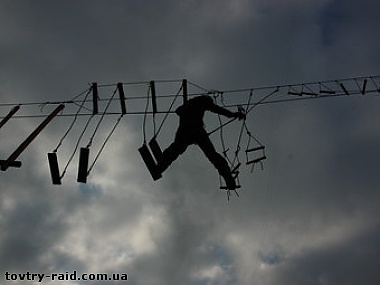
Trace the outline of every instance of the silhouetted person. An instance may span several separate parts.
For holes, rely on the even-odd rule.
[[[158,163],[158,169],[160,173],[164,172],[175,159],[186,150],[189,145],[196,144],[200,147],[206,156],[215,167],[224,179],[228,189],[232,190],[236,189],[236,185],[235,180],[232,176],[231,171],[226,160],[218,153],[216,151],[204,127],[203,118],[205,111],[209,111],[215,113],[231,118],[245,119],[245,114],[241,112],[232,112],[215,104],[214,103],[212,98],[203,94],[188,101],[182,105],[176,110],[176,114],[180,117],[179,129],[177,130],[174,142],[163,152],[161,160]]]

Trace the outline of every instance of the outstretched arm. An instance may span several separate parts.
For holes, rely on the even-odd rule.
[[[226,109],[215,104],[212,104],[209,110],[212,112],[225,116],[229,118],[239,118],[239,120],[244,119],[245,119],[245,115],[244,113],[239,111],[240,112],[232,112]]]

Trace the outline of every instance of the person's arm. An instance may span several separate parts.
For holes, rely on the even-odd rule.
[[[232,112],[226,109],[215,104],[211,104],[209,110],[212,112],[225,116],[229,118],[239,118],[239,120],[244,119],[245,119],[245,115],[244,113],[239,111],[240,112]]]

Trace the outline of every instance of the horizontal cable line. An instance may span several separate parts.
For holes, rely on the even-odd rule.
[[[187,97],[191,97],[208,94],[221,94],[225,95],[245,92],[271,90],[278,88],[279,89],[302,87],[309,88],[309,87],[318,85],[326,87],[332,87],[327,84],[333,84],[338,88],[340,83],[355,82],[358,84],[358,80],[372,80],[372,85],[377,89],[366,90],[365,94],[374,93],[379,93],[380,91],[378,85],[373,81],[376,79],[380,80],[380,76],[363,76],[361,77],[355,77],[343,79],[323,81],[318,81],[306,83],[278,85],[250,88],[234,89],[226,90],[206,89],[189,81],[188,84],[193,86],[202,90],[204,92],[189,93]],[[72,104],[76,105],[83,102],[83,100],[76,99],[90,90],[88,89],[73,97],[73,100],[57,101],[34,102],[18,103],[0,103],[0,107],[19,106],[33,106],[38,105],[42,107],[49,105],[68,104]],[[311,99],[308,97],[304,97],[300,98],[290,98],[274,100],[262,102],[259,104],[276,103]],[[312,98],[321,98],[337,96],[346,94],[337,93],[324,95],[316,93],[315,95],[306,95],[311,97]],[[144,100],[148,99],[146,95],[139,96],[126,96],[124,101]],[[141,81],[143,82],[121,83],[127,85],[148,84],[152,81]],[[180,82],[183,80],[157,80],[158,83],[167,83]],[[167,95],[157,95],[157,98],[174,98],[177,94],[169,94]],[[361,94],[360,86],[355,90],[349,90],[350,95]],[[285,91],[282,91],[282,96],[295,96],[297,95],[290,94]],[[117,86],[117,84],[105,84],[103,85],[98,85],[98,87]],[[98,101],[107,101],[110,99],[104,98],[99,98]],[[92,99],[88,99],[84,101],[86,103],[92,102]],[[116,101],[120,99],[114,97],[111,101]],[[15,116],[12,118],[19,118],[22,116]],[[279,95],[275,95],[276,97],[281,96],[281,92]],[[39,118],[39,115],[35,116]]]
[[[47,105],[68,104],[74,104],[81,103],[84,101],[82,100],[69,100],[65,101],[53,101],[37,102],[15,103],[0,103],[0,107],[17,106],[15,105],[24,106],[43,105]],[[134,100],[145,100],[149,97],[145,95],[141,95],[143,96],[133,96],[125,97],[126,102],[127,101]],[[176,96],[177,95],[171,94],[167,95],[159,95],[155,96],[158,98],[172,98]],[[204,92],[200,93],[189,93],[188,96],[191,97],[202,95],[206,95],[205,94]],[[99,98],[98,101],[109,101],[109,98]],[[87,103],[92,102],[92,99],[87,99],[85,102]],[[113,98],[112,101],[118,101],[121,99],[117,98]]]
[[[16,119],[35,118],[44,118],[47,116],[46,115],[39,115],[23,115],[13,116],[12,118]],[[100,112],[94,116],[111,115],[121,115],[121,112],[109,112],[103,113],[105,112]],[[135,112],[128,112],[125,114],[123,115],[144,115],[145,113],[144,111],[137,111]],[[77,114],[71,113],[67,114],[59,114],[55,117],[71,117],[76,115]],[[93,114],[91,113],[80,113],[76,116],[93,116]],[[169,112],[162,111],[158,111],[154,113],[157,114],[165,114]],[[149,112],[145,112],[148,114],[153,114],[153,112]],[[169,113],[176,113],[173,111]],[[4,117],[0,117],[1,120]]]
[[[38,102],[16,103],[0,103],[0,107],[17,106],[33,106],[38,105],[42,106],[49,105],[70,104],[74,104],[76,105],[83,102],[83,100],[71,100],[67,101],[52,101]],[[253,91],[261,89],[274,89],[277,87],[261,87],[263,88],[249,89],[230,90],[224,91],[218,91],[214,90],[214,92],[220,92],[224,94],[224,95],[234,93],[240,93],[249,91],[253,90]],[[125,98],[126,101],[133,100],[146,100],[149,96],[144,95],[142,96],[134,96]],[[337,96],[341,94],[323,95],[317,94],[313,96],[309,95],[309,97],[305,97],[302,99],[309,99],[310,97],[315,98],[321,98]],[[172,98],[177,95],[157,95],[156,98]],[[191,97],[202,95],[206,95],[203,91],[202,93],[189,93],[188,96]],[[373,89],[369,90],[365,90],[367,94],[374,93],[379,93],[380,90]],[[350,91],[350,95],[355,95],[360,94],[360,92]],[[295,86],[296,85],[285,85],[278,88],[283,88]],[[109,98],[104,98],[102,99],[98,99],[98,101],[109,101]],[[84,102],[88,103],[92,102],[92,99],[88,99]],[[119,101],[119,98],[113,98],[112,101]],[[288,99],[284,99],[290,101],[294,101],[292,97]],[[292,95],[284,94],[283,95],[290,96]],[[342,92],[342,95],[347,95]]]
[[[164,84],[165,83],[178,83],[182,82],[182,79],[171,79],[166,80],[155,80],[147,81],[129,82],[119,82],[122,84],[127,86],[140,85],[149,85],[151,81],[158,83]],[[108,87],[117,86],[117,83],[113,83],[109,84],[98,84],[98,87]]]
[[[301,97],[278,99],[270,100],[261,102],[259,101],[248,104],[244,103],[238,104],[229,104],[223,106],[227,108],[238,107],[242,105],[247,106],[252,106],[282,103],[300,101],[322,99],[326,98],[345,97],[350,96],[343,93],[340,94],[328,95],[311,96],[307,97]],[[157,112],[150,111],[144,112],[146,111],[134,111],[125,113],[125,115],[132,115],[157,114],[167,114],[165,113],[174,114],[176,111],[155,111]],[[11,117],[15,119],[36,118],[43,118],[47,116],[42,114],[40,115],[20,115]],[[96,116],[107,115],[120,115],[122,112],[99,112]],[[70,113],[66,114],[59,114],[55,117],[71,117],[77,115],[74,113]],[[76,116],[92,116],[92,113],[80,113]],[[356,93],[350,93],[353,95],[359,95],[362,93],[358,92]],[[375,91],[368,90],[368,93],[375,93]],[[380,95],[368,94],[376,97]],[[0,117],[1,119],[5,117]]]
[[[188,84],[200,89],[205,92],[212,93],[216,93],[218,92],[226,94],[235,93],[245,92],[253,90],[254,91],[258,91],[267,89],[284,88],[295,87],[293,86],[312,85],[338,83],[358,80],[371,79],[380,79],[380,76],[361,76],[359,77],[355,77],[338,79],[322,81],[316,81],[301,83],[288,84],[257,87],[246,88],[225,90],[212,89],[208,89],[201,86],[190,81],[188,81]],[[154,82],[159,83],[178,83],[183,81],[181,80],[153,80]],[[125,83],[121,83],[124,85],[143,85],[148,84],[152,81],[141,81],[143,82]],[[98,87],[104,87],[117,86],[117,84],[105,84],[101,85],[98,85]],[[196,93],[192,94],[189,94],[189,96],[194,95],[199,95],[205,93]],[[175,97],[174,93],[173,95],[166,95],[166,97]],[[142,96],[137,98],[143,98]]]

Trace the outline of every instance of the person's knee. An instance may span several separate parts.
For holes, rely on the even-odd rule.
[[[214,165],[222,167],[228,167],[228,163],[227,162],[223,157],[223,156],[218,153],[215,151],[216,152],[211,152],[205,155],[208,157],[208,158]]]

